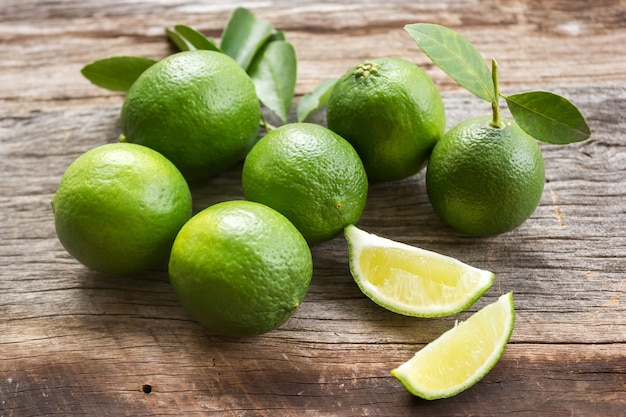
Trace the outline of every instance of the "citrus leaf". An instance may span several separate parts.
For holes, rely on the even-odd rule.
[[[190,42],[177,32],[167,28],[165,30],[167,36],[172,43],[177,47],[179,51],[188,51],[196,49]]]
[[[323,107],[327,104],[333,89],[338,79],[329,79],[331,80],[326,80],[318,84],[311,93],[304,94],[297,105],[297,121],[301,122],[307,119],[312,114]]]
[[[535,91],[508,96],[504,96],[513,117],[519,126],[530,135],[540,141],[555,144],[565,144],[582,141],[588,139],[591,133],[590,129],[584,117],[576,106],[565,98],[550,92]]]
[[[265,41],[259,48],[256,52],[252,60],[250,65],[259,57],[264,53],[264,47],[271,42],[276,41],[286,41],[286,37],[284,31],[280,30],[273,30],[273,32],[267,37]]]
[[[233,11],[223,31],[220,45],[220,49],[235,60],[240,66],[247,70],[256,54],[275,30],[273,26],[269,23],[259,19],[251,12],[245,8],[239,7]]]
[[[282,30],[274,30],[270,36],[268,38],[266,42],[269,42],[279,40],[286,40],[286,36],[284,31]]]
[[[196,49],[201,50],[211,50],[221,52],[218,46],[210,39],[201,33],[190,27],[185,25],[175,25],[174,28],[177,33],[182,37],[191,45]]]
[[[295,92],[295,88],[297,72],[297,63],[295,49],[289,42],[279,40],[267,43],[263,47],[259,52],[250,66],[248,72],[255,84],[257,94],[262,103],[275,113],[285,123],[288,117]]]
[[[94,84],[103,88],[114,91],[128,91],[136,79],[148,68],[158,61],[149,58],[130,56],[116,56],[95,61],[87,65],[81,69],[82,75]]]
[[[435,64],[463,87],[480,98],[493,103],[497,103],[497,98],[491,74],[486,62],[473,45],[465,38],[458,33],[451,29],[440,25],[421,23],[406,25],[405,29],[415,41],[420,48]]]

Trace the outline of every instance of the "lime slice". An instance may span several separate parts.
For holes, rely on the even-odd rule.
[[[352,275],[363,293],[379,305],[394,312],[410,316],[425,317],[436,317],[454,314],[470,306],[493,284],[494,273],[473,267],[453,258],[377,236],[350,225],[344,231],[348,243],[350,268]]]
[[[512,293],[503,294],[496,302],[486,306],[468,319],[449,330],[417,352],[415,356],[395,369],[391,372],[405,387],[411,393],[422,398],[430,400],[450,397],[463,391],[477,382],[493,368],[502,355],[513,330],[515,314]]]

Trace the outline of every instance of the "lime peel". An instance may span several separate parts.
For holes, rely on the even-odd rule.
[[[399,380],[409,392],[424,399],[431,400],[451,397],[467,389],[482,379],[499,361],[512,334],[515,318],[513,294],[509,292],[499,297],[497,301],[484,307],[465,321],[456,325],[420,350],[410,359],[391,371],[391,374]]]
[[[421,317],[439,317],[458,313],[473,304],[493,284],[494,276],[492,272],[476,268],[451,257],[398,242],[369,233],[351,225],[346,227],[344,233],[348,243],[350,268],[353,277],[363,293],[373,301],[386,309],[403,315]]]

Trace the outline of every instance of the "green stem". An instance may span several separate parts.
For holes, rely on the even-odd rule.
[[[500,92],[498,82],[498,69],[496,60],[492,58],[492,78],[494,86],[495,97],[495,101],[492,102],[492,109],[493,117],[490,125],[496,128],[502,128],[503,126],[500,117],[499,100]]]
[[[276,128],[276,126],[274,126],[268,122],[267,121],[263,114],[261,114],[261,116],[260,125],[265,129],[266,133]]]

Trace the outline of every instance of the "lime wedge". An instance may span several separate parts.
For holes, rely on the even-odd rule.
[[[350,268],[352,275],[364,294],[379,305],[391,311],[409,316],[426,317],[436,317],[454,314],[470,306],[493,284],[494,273],[473,267],[453,258],[374,235],[351,225],[343,230],[348,243]]]
[[[503,294],[496,302],[486,306],[466,320],[449,330],[417,352],[415,356],[390,372],[414,395],[430,400],[450,397],[463,391],[477,382],[489,372],[501,357],[512,333],[515,315],[512,293]]]

